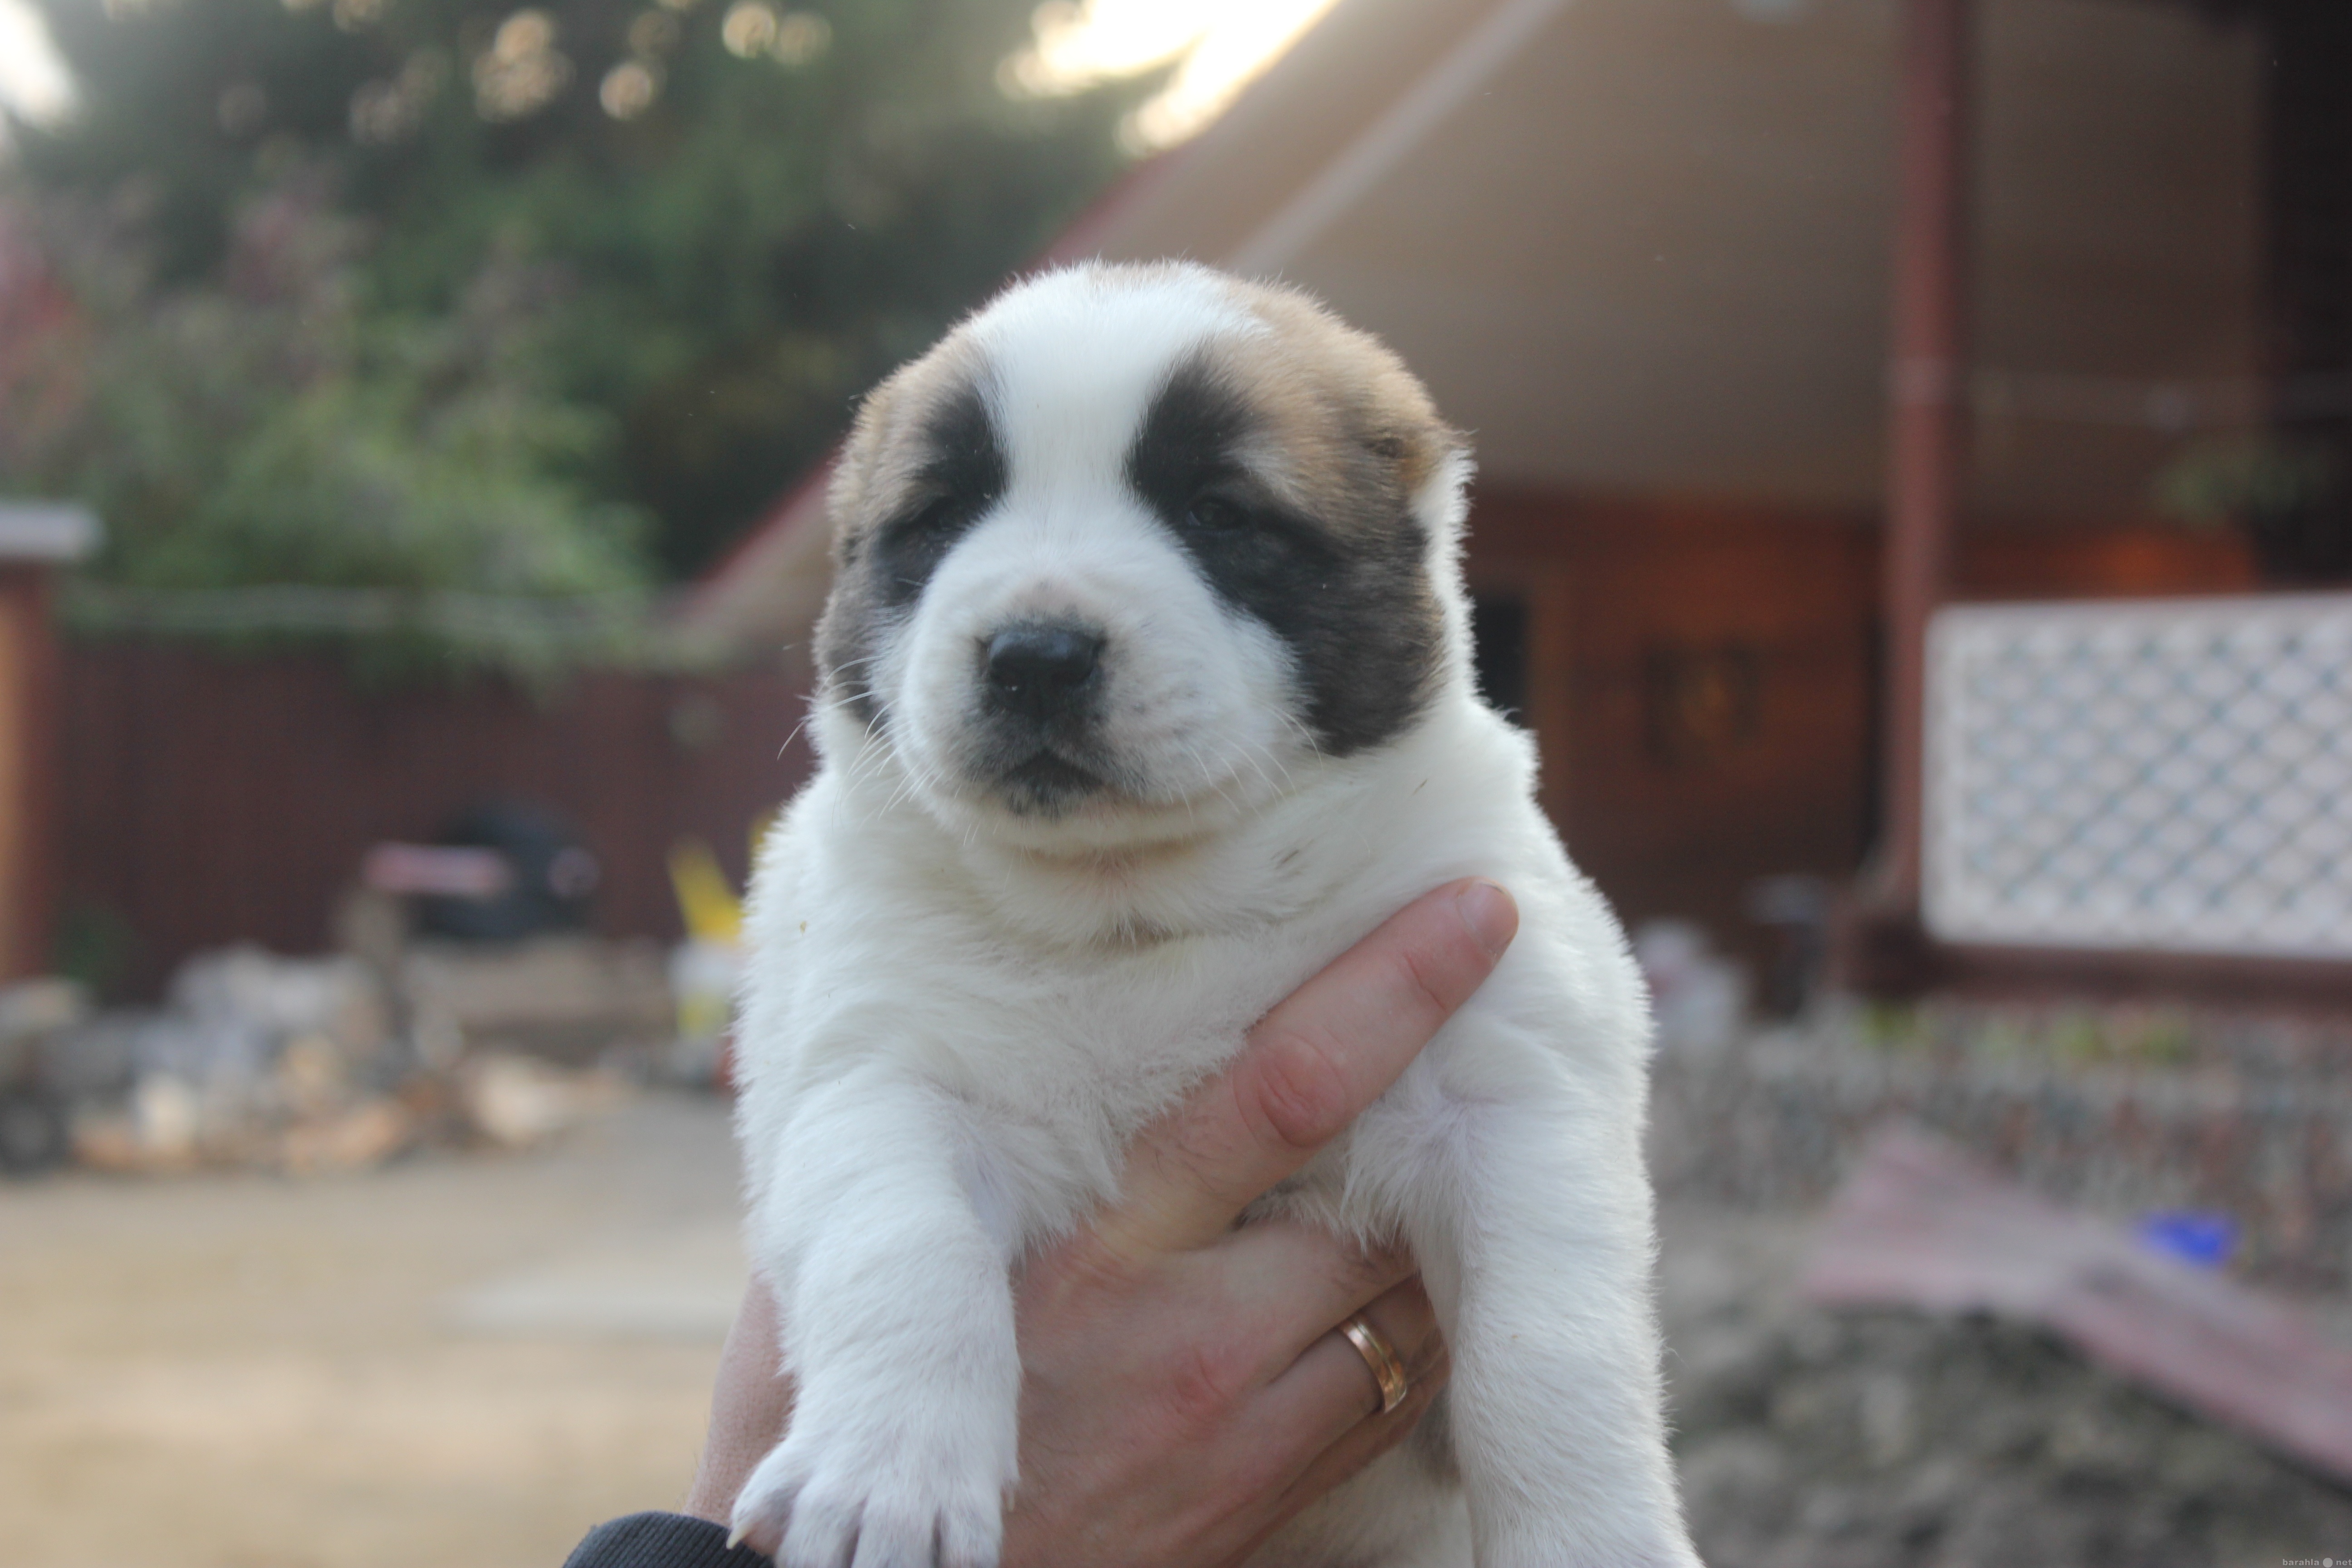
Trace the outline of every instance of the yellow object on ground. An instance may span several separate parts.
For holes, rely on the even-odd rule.
[[[741,901],[730,884],[712,850],[700,840],[689,837],[678,840],[669,853],[667,864],[684,923],[693,940],[731,947],[740,943],[742,921]]]

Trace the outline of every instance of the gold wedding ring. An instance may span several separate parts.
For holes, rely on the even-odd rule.
[[[1340,1324],[1340,1331],[1360,1353],[1378,1383],[1381,1400],[1381,1415],[1393,1410],[1405,1399],[1411,1388],[1403,1363],[1388,1342],[1360,1311]]]

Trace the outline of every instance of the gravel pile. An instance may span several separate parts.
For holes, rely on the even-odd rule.
[[[1792,1302],[1787,1284],[1809,1228],[1793,1217],[1695,1212],[1685,1205],[1665,1216],[1664,1292],[1680,1468],[1695,1534],[1711,1568],[2270,1568],[2284,1563],[2352,1560],[2352,1492],[2290,1466],[2231,1432],[2167,1406],[2032,1331],[1987,1319],[1822,1311]]]

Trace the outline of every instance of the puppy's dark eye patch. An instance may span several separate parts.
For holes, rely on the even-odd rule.
[[[1252,477],[1236,455],[1255,423],[1244,400],[1202,363],[1180,367],[1155,401],[1126,458],[1128,480],[1199,561],[1211,583],[1231,601],[1256,614],[1268,598],[1308,590],[1339,557],[1335,542],[1313,521],[1289,510]]]
[[[1392,736],[1420,710],[1432,687],[1438,652],[1439,620],[1424,568],[1424,538],[1393,471],[1367,442],[1349,443],[1356,459],[1342,462],[1300,501],[1287,501],[1254,477],[1243,460],[1247,443],[1266,434],[1260,416],[1238,387],[1204,356],[1177,368],[1155,397],[1126,455],[1126,479],[1191,557],[1203,582],[1231,607],[1260,623],[1288,646],[1299,670],[1308,725],[1326,751],[1341,755]]]
[[[1234,454],[1252,426],[1249,413],[1241,400],[1202,364],[1181,366],[1157,396],[1126,458],[1127,477],[1135,490],[1172,523],[1186,518],[1194,502],[1207,496],[1232,502],[1234,482],[1243,476]]]
[[[1005,488],[1005,459],[984,401],[976,387],[968,387],[942,405],[923,428],[928,454],[911,497],[899,512],[874,531],[874,565],[882,601],[895,608],[919,597],[937,566],[961,536],[995,504]]]

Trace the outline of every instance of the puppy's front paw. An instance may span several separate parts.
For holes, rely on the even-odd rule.
[[[996,1568],[1002,1543],[1003,1490],[1009,1482],[979,1455],[948,1453],[946,1444],[824,1443],[812,1433],[795,1430],[760,1463],[738,1497],[732,1514],[733,1537],[767,1552],[786,1568]]]

